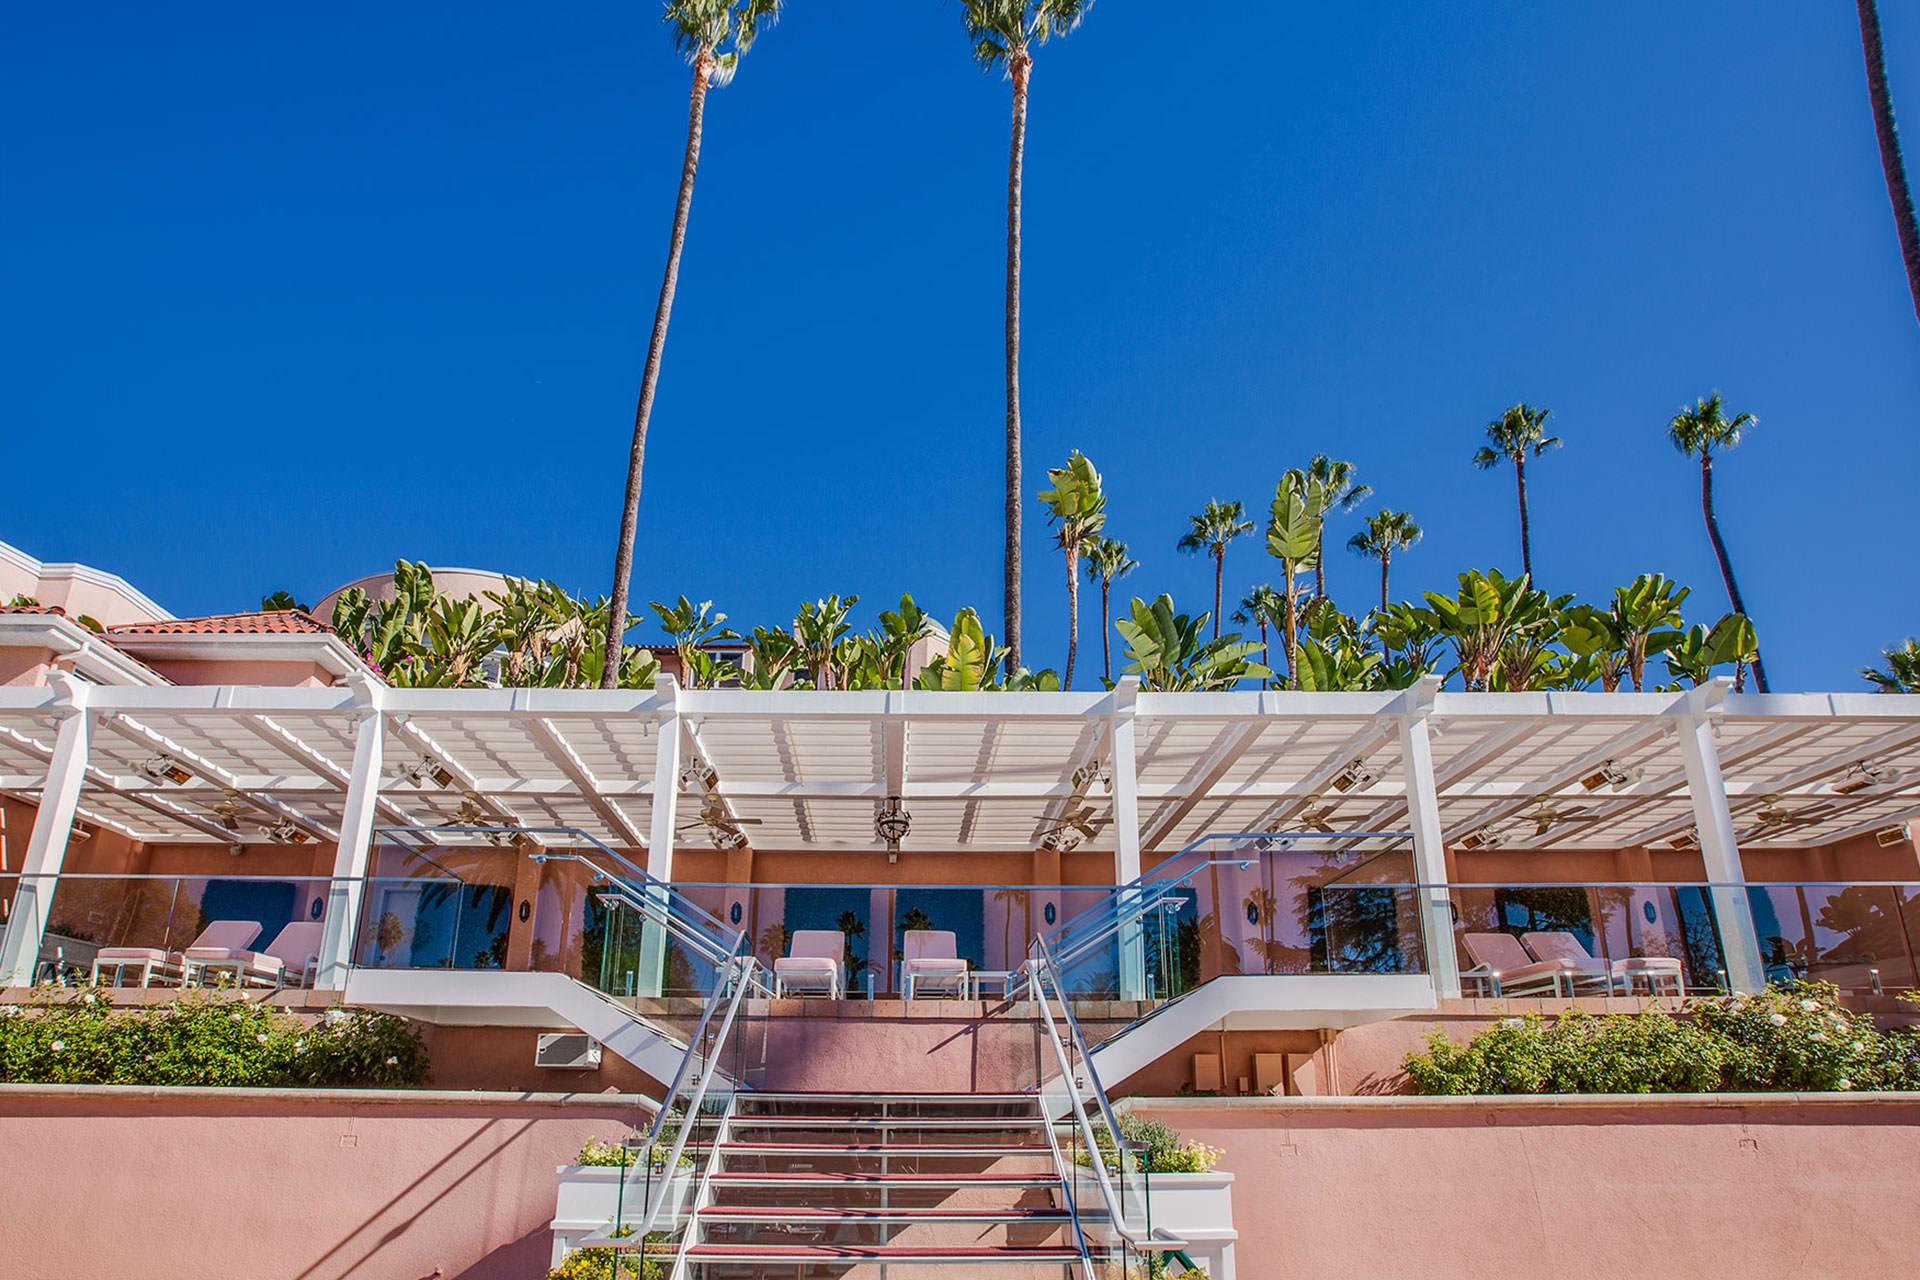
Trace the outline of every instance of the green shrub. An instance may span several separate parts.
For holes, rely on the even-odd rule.
[[[1145,1172],[1156,1174],[1202,1173],[1211,1171],[1225,1154],[1224,1150],[1193,1140],[1186,1140],[1176,1131],[1161,1121],[1131,1114],[1118,1117],[1122,1138],[1129,1143],[1145,1143],[1144,1157]],[[1102,1149],[1109,1171],[1117,1171],[1111,1139],[1105,1126],[1097,1126],[1094,1131],[1095,1143]],[[1083,1151],[1075,1155],[1076,1164],[1091,1168],[1091,1161]]]
[[[0,1006],[0,1082],[255,1087],[403,1087],[423,1084],[429,1071],[426,1050],[406,1019],[362,1009],[331,1009],[312,1024],[279,1008],[247,999],[236,993],[188,992],[164,1004],[115,1009],[107,989],[73,992],[44,991],[24,1005]]]
[[[1417,1092],[1424,1094],[1493,1094],[1801,1091],[1920,1088],[1920,1029],[1878,1032],[1870,1015],[1849,1012],[1838,1006],[1838,989],[1828,984],[1805,983],[1752,995],[1690,1001],[1676,1016],[1661,1010],[1595,1016],[1576,1010],[1551,1020],[1535,1016],[1505,1019],[1465,1044],[1455,1044],[1437,1029],[1427,1039],[1427,1049],[1410,1054],[1403,1065]]]
[[[583,1147],[576,1162],[581,1167],[630,1167],[638,1164],[638,1153],[627,1149],[620,1140],[608,1141],[591,1137]],[[672,1151],[670,1140],[653,1143],[650,1153],[651,1162],[656,1168],[664,1166]],[[696,1162],[684,1149],[676,1166],[683,1169],[692,1168]]]
[[[651,1254],[644,1257],[638,1252],[618,1252],[609,1248],[588,1248],[574,1250],[563,1258],[560,1264],[548,1273],[548,1280],[664,1280],[669,1263],[666,1258]],[[647,1236],[647,1246],[662,1245],[668,1241],[668,1235],[654,1231]]]

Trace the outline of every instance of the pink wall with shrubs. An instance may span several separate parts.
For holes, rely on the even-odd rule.
[[[1132,1108],[1226,1152],[1219,1168],[1232,1173],[1238,1258],[1270,1260],[1271,1268],[1241,1266],[1242,1275],[1363,1276],[1373,1280],[1477,1280],[1497,1276],[1572,1276],[1642,1280],[1770,1280],[1804,1276],[1907,1277],[1920,1274],[1920,1095],[1673,1095],[1657,1097],[1135,1099]]]

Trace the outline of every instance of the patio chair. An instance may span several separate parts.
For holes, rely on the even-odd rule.
[[[1494,996],[1537,994],[1543,991],[1560,996],[1564,979],[1568,996],[1572,994],[1575,975],[1584,970],[1573,962],[1561,959],[1539,960],[1529,953],[1518,938],[1506,933],[1466,933],[1460,940],[1477,967],[1460,974],[1463,980],[1477,979],[1491,985]],[[1591,976],[1595,971],[1589,966],[1583,971]],[[1611,985],[1602,965],[1601,975]]]
[[[793,933],[788,955],[774,961],[774,993],[776,998],[784,998],[789,991],[818,990],[833,999],[840,999],[844,989],[844,967],[845,935],[836,930],[800,930]]]
[[[953,931],[906,930],[903,939],[901,974],[901,986],[905,1000],[915,999],[921,987],[951,988],[956,996],[963,998],[967,995],[969,979],[969,962],[957,957],[957,936]]]
[[[310,985],[318,967],[318,953],[324,930],[323,922],[298,921],[284,926],[270,943],[259,951],[220,947],[189,947],[184,954],[186,981],[190,984],[215,972],[231,972],[236,986],[304,987]]]
[[[119,986],[127,969],[140,969],[140,987],[150,986],[155,976],[185,981],[187,965],[184,953],[167,951],[163,948],[133,947],[108,947],[96,953],[90,977],[91,985],[100,985],[102,970],[112,969],[114,976],[111,986]],[[188,948],[216,948],[238,950],[249,947],[262,931],[262,926],[256,921],[221,920],[212,922],[194,939]]]
[[[1576,985],[1582,982],[1599,985],[1603,992],[1611,994],[1614,987],[1614,977],[1608,962],[1591,954],[1577,936],[1567,931],[1529,931],[1521,936],[1521,941],[1531,955],[1541,962],[1560,962],[1567,966],[1566,973],[1569,995],[1574,994]]]
[[[1660,985],[1670,983],[1674,994],[1682,994],[1683,984],[1681,962],[1676,958],[1647,956],[1621,958],[1610,963],[1593,956],[1574,934],[1562,930],[1524,933],[1522,943],[1540,960],[1563,959],[1582,966],[1583,973],[1605,973],[1609,991],[1621,986],[1628,995],[1633,993],[1636,979],[1645,981],[1650,995],[1659,994]]]

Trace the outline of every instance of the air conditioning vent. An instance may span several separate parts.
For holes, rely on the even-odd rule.
[[[576,1033],[553,1033],[539,1035],[536,1052],[536,1065],[543,1068],[570,1070],[596,1070],[602,1065],[602,1046],[587,1035]]]

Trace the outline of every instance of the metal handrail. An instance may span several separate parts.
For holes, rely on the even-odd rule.
[[[1047,1025],[1048,1034],[1088,1152],[1108,1213],[1117,1233],[1134,1249],[1147,1252],[1185,1245],[1186,1241],[1167,1235],[1156,1239],[1149,1217],[1143,1233],[1136,1233],[1128,1224],[1080,1096],[1072,1065],[1068,1060],[1042,983],[1050,982],[1059,997],[1072,1046],[1086,1074],[1088,1090],[1096,1100],[1119,1161],[1124,1162],[1126,1147],[1115,1115],[1091,1055],[1042,938],[1036,937],[1033,945],[1039,954],[1027,962],[1036,1004]],[[1149,1175],[1142,1169],[1143,1182]]]
[[[649,1195],[646,1215],[636,1234],[643,1241],[653,1229],[671,1191],[673,1175],[686,1145],[690,1130],[697,1121],[706,1096],[740,1007],[751,984],[751,974],[756,961],[751,955],[734,958],[732,967],[744,968],[745,973],[729,975],[744,980],[723,982],[715,991],[689,1044],[688,1052],[676,1074],[674,1083],[648,1135],[646,1149],[649,1161],[660,1134],[671,1113],[671,1105],[700,1050],[700,1040],[721,997],[731,991],[725,1015],[715,1037],[679,1125],[674,1144],[664,1164],[665,1173],[657,1194]]]

